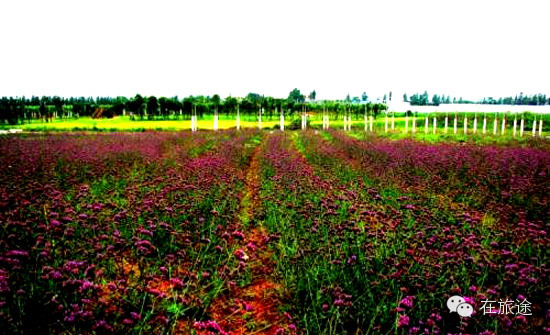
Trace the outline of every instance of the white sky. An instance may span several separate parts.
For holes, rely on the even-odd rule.
[[[498,1],[481,0],[325,1],[204,0],[200,1],[50,0],[1,0],[0,8],[0,96],[43,95],[79,96],[155,95],[160,96],[211,94],[243,96],[250,92],[285,98],[295,86],[306,94],[315,88],[319,99],[344,98],[348,92],[354,97],[366,91],[371,99],[393,89],[395,97],[416,92],[443,93],[475,99],[485,96],[514,95],[519,92],[550,94],[550,2],[546,0]]]

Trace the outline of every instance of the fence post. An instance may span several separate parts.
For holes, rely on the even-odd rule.
[[[535,117],[533,123],[532,136],[534,137],[536,134],[537,123],[536,119],[536,115],[533,117]]]
[[[482,133],[484,134],[486,133],[486,129],[487,121],[486,115],[484,112],[483,128]]]
[[[284,131],[285,126],[284,121],[284,110],[285,109],[281,108],[280,119],[280,130],[283,131]]]
[[[239,130],[240,130],[240,113],[239,106],[237,103],[237,108],[236,125],[236,129]]]
[[[506,117],[507,116],[503,114],[502,124],[501,131],[501,135],[504,135],[505,133]]]
[[[436,134],[437,126],[437,114],[436,114],[433,119],[433,134]]]
[[[368,128],[368,122],[367,109],[367,105],[365,105],[364,120],[364,131],[367,132]]]
[[[523,135],[524,129],[524,118],[523,113],[521,118],[520,125],[520,137],[524,136]]]
[[[476,134],[477,132],[477,114],[474,114],[473,129],[473,133]]]
[[[493,135],[496,135],[497,133],[498,122],[498,118],[495,112],[495,117],[493,131]]]
[[[467,135],[467,126],[468,120],[466,115],[465,114],[464,121],[464,134]]]
[[[196,109],[196,105],[194,105],[194,111],[192,115],[191,122],[191,127],[193,132],[197,131],[197,122]]]
[[[425,120],[425,134],[428,134],[428,127],[429,129],[428,121],[429,123],[428,118],[429,118],[428,115],[426,115]]]
[[[301,124],[301,128],[302,130],[306,130],[307,123],[306,119],[305,108],[304,106],[302,109],[301,121],[302,119]]]
[[[456,113],[455,112],[454,123],[454,132],[455,136],[457,134],[458,118]]]
[[[542,113],[541,113],[539,121],[539,136],[542,137],[542,133],[543,117],[542,119],[543,115]]]
[[[216,131],[218,130],[218,116],[217,107],[214,113],[213,128],[214,131]]]
[[[373,132],[373,127],[374,117],[371,113],[370,118],[370,131]]]
[[[445,120],[445,124],[444,133],[447,134],[448,130],[448,113],[446,113]]]
[[[517,114],[516,112],[514,116],[513,127],[513,136],[515,139],[516,135],[517,119]]]

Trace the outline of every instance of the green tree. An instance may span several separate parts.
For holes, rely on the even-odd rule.
[[[363,92],[361,98],[361,99],[363,102],[367,102],[368,101],[368,97],[366,93],[367,92]]]
[[[287,100],[296,103],[301,103],[305,101],[305,96],[302,94],[301,93],[299,89],[295,88],[290,92]]]
[[[159,107],[157,99],[155,96],[151,96],[148,98],[147,105],[147,113],[149,118],[153,118],[157,113],[158,107]]]

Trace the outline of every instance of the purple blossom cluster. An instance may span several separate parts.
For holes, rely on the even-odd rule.
[[[82,334],[103,333],[131,333],[136,329],[155,334],[177,329],[182,333],[191,332],[193,321],[209,317],[206,298],[214,280],[233,281],[246,274],[237,270],[241,262],[214,249],[215,245],[227,245],[225,234],[231,235],[235,230],[231,223],[237,221],[244,178],[243,165],[252,152],[247,143],[257,134],[253,131],[214,133],[156,133],[58,134],[2,138],[0,145],[0,326],[5,332],[60,333],[69,331]],[[174,303],[193,311],[185,314],[175,312],[181,309],[169,308]],[[221,334],[220,329],[209,329]]]

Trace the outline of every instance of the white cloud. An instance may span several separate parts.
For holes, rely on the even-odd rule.
[[[550,22],[546,17],[550,7],[546,1],[333,1],[121,1],[22,1],[2,1],[0,8],[5,17],[0,22],[3,47],[0,53],[0,95],[133,95],[137,93],[170,96],[196,94],[244,95],[254,92],[283,97],[295,86],[306,93],[316,88],[319,98],[343,98],[348,93],[357,97],[365,90],[371,98],[388,91],[413,93],[427,89],[430,93],[444,93],[476,99],[485,96],[512,95],[518,92],[550,94],[547,38]]]

